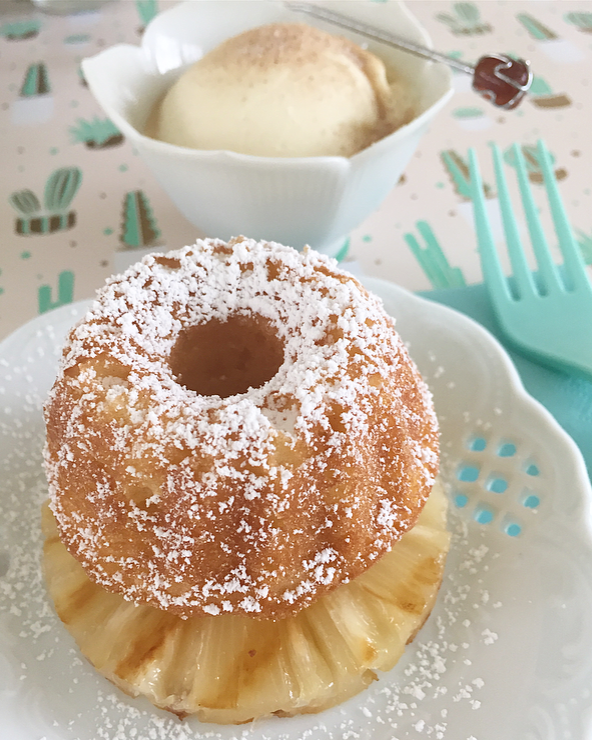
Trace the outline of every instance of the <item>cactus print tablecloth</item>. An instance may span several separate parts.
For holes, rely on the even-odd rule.
[[[175,3],[170,0],[113,0],[94,11],[62,16],[43,14],[26,0],[0,0],[0,12],[0,338],[34,316],[71,301],[90,297],[106,278],[152,248],[175,248],[192,242],[199,233],[175,209],[136,154],[92,98],[80,70],[80,60],[118,42],[138,43],[145,26],[155,14]],[[500,223],[488,144],[493,141],[500,145],[511,167],[511,145],[517,141],[526,155],[531,179],[542,198],[541,178],[535,148],[536,140],[544,137],[554,157],[555,171],[585,259],[592,262],[592,1],[547,2],[534,0],[455,2],[444,0],[412,0],[407,4],[432,35],[436,48],[471,62],[493,50],[518,55],[531,60],[535,77],[531,96],[515,111],[506,112],[495,109],[472,92],[468,76],[455,75],[456,93],[423,140],[403,178],[380,209],[352,233],[340,256],[351,269],[389,279],[413,290],[451,288],[481,282],[468,190],[467,149],[474,146],[481,159],[490,209],[495,225]]]

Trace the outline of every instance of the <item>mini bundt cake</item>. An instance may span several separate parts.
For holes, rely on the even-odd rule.
[[[205,240],[166,255],[152,255],[107,282],[84,319],[69,333],[58,376],[46,405],[47,442],[45,456],[51,506],[61,541],[94,583],[135,603],[148,605],[183,618],[230,614],[273,620],[291,616],[366,571],[414,525],[431,490],[438,470],[438,429],[430,395],[379,300],[329,259],[315,253],[239,237],[228,242]]]

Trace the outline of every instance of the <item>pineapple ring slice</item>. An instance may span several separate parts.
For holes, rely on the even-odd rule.
[[[446,529],[447,502],[441,486],[437,482],[415,526],[396,543],[392,550],[356,579],[342,585],[295,615],[281,620],[258,620],[240,615],[203,616],[183,619],[147,605],[135,605],[93,583],[59,540],[54,519],[46,504],[43,517],[45,578],[58,615],[77,642],[81,651],[98,671],[131,696],[144,695],[157,706],[183,717],[195,713],[202,721],[226,724],[239,723],[274,714],[283,716],[324,710],[360,692],[377,678],[375,670],[388,671],[394,666],[431,611],[440,586],[451,537]]]

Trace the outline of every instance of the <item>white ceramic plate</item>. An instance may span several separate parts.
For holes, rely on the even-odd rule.
[[[0,737],[13,740],[187,740],[197,738],[251,738],[255,740],[393,740],[429,738],[436,740],[581,740],[591,736],[588,713],[592,703],[592,563],[590,489],[578,449],[542,407],[526,395],[510,362],[500,346],[478,325],[450,309],[418,298],[386,282],[367,279],[368,286],[381,295],[433,390],[442,427],[443,474],[451,499],[453,547],[436,609],[400,664],[363,694],[321,715],[263,721],[239,727],[221,727],[189,721],[182,723],[140,701],[130,700],[97,675],[79,654],[47,602],[39,571],[39,505],[46,493],[40,458],[44,434],[40,407],[54,376],[59,344],[70,325],[84,312],[87,303],[64,307],[27,323],[0,346]]]

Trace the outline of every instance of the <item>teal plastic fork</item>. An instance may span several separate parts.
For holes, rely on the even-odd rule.
[[[507,248],[513,273],[510,279],[504,275],[496,249],[486,209],[482,183],[475,150],[469,152],[471,186],[478,245],[484,279],[492,305],[502,330],[509,341],[530,358],[555,369],[581,376],[592,381],[592,286],[578,245],[575,240],[557,188],[549,153],[543,142],[538,142],[538,155],[553,221],[563,260],[562,266],[554,264],[530,188],[524,159],[520,146],[513,146],[519,188],[531,242],[538,269],[535,274],[529,268],[522,244],[498,146],[492,147],[499,202]]]

